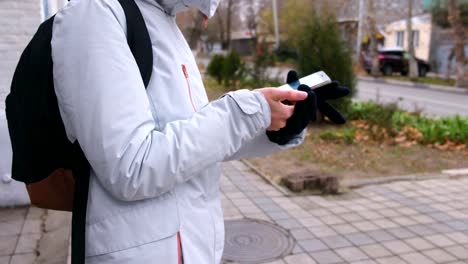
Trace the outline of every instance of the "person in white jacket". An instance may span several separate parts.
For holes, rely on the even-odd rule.
[[[267,154],[300,144],[303,139],[304,131],[284,146],[271,142],[265,134],[266,130],[277,130],[285,126],[286,121],[293,113],[293,106],[280,103],[285,100],[293,102],[305,99],[307,94],[300,91],[265,88],[252,91],[242,90],[231,92],[215,101],[208,101],[197,65],[189,47],[176,24],[174,13],[189,6],[198,8],[210,18],[214,13],[219,1],[203,0],[135,0],[141,11],[151,37],[154,60],[152,77],[146,91],[137,66],[127,43],[125,14],[117,0],[73,0],[56,15],[53,28],[52,50],[54,82],[60,111],[68,137],[72,141],[78,140],[91,166],[86,233],[86,263],[165,263],[180,263],[181,255],[185,264],[200,263],[217,263],[221,261],[224,243],[224,226],[218,186],[222,161]]]

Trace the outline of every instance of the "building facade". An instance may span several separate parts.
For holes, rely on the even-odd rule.
[[[416,57],[424,60],[429,61],[431,49],[432,35],[433,28],[430,14],[421,15],[412,17],[412,25],[413,43]],[[401,19],[388,24],[385,28],[385,48],[401,48],[405,50],[409,50],[408,41],[408,32],[406,26],[406,19]]]
[[[16,65],[23,50],[32,37],[40,23],[46,18],[52,15],[61,7],[65,4],[66,0],[0,0],[0,7],[0,39],[0,71],[0,111],[4,111],[5,105],[5,99],[10,89],[10,84]]]

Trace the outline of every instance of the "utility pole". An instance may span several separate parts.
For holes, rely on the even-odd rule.
[[[358,23],[358,28],[356,44],[356,60],[359,64],[360,60],[361,47],[362,39],[362,22],[363,16],[364,0],[359,0],[359,4]]]
[[[278,19],[277,4],[277,0],[272,0],[272,4],[273,16],[274,23],[275,39],[275,48],[276,50],[279,46],[280,39],[279,38],[279,34]]]
[[[369,28],[369,37],[370,43],[369,48],[371,59],[371,74],[374,78],[380,74],[379,62],[378,57],[378,51],[377,34],[378,32],[376,22],[376,16],[375,11],[374,0],[368,0],[367,17]]]
[[[455,39],[454,53],[456,61],[456,85],[460,87],[468,87],[468,76],[465,76],[465,72],[464,67],[466,59],[464,49],[464,31],[462,22],[460,16],[460,10],[457,8],[456,1],[452,0],[448,0],[448,4],[447,9],[448,7],[449,20],[452,27],[453,35],[454,41]]]
[[[406,28],[407,33],[409,59],[408,61],[409,73],[409,77],[412,81],[418,77],[418,65],[415,56],[414,42],[412,26],[412,18],[413,0],[409,0],[408,3],[408,11],[406,24],[407,30]]]

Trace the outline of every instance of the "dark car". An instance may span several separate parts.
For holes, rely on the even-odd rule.
[[[386,49],[378,51],[379,68],[383,75],[387,76],[391,75],[395,72],[398,72],[405,76],[409,73],[409,53],[403,50],[397,49]],[[420,59],[416,58],[418,66],[418,72],[420,77],[424,77],[430,70],[430,65],[426,62]],[[372,65],[370,56],[365,56],[363,63],[364,68],[369,74],[371,71],[371,65]]]

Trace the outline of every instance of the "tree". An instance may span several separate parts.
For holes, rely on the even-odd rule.
[[[201,12],[196,9],[190,9],[179,13],[176,18],[177,22],[187,41],[189,45],[192,49],[198,49],[198,46],[200,38],[203,33],[202,26],[202,20],[203,18]]]
[[[374,0],[369,0],[368,5],[368,18],[367,16],[368,21],[370,38],[370,54],[372,62],[371,63],[371,75],[375,77],[379,75],[380,71],[379,67],[377,39],[376,35],[377,33],[377,28],[376,24],[375,15]]]
[[[449,18],[447,6],[447,0],[433,0],[432,3],[433,3],[430,9],[433,21],[437,25],[443,28],[450,28],[451,24],[448,18]],[[468,1],[458,1],[457,6],[460,13],[460,19],[464,27],[468,27]]]
[[[452,27],[455,43],[454,47],[454,51],[456,62],[456,80],[457,86],[461,86],[468,87],[468,81],[465,80],[464,68],[466,61],[465,62],[464,41],[464,30],[462,22],[460,18],[460,10],[457,8],[455,0],[448,0],[448,12],[449,16],[448,19]]]
[[[266,71],[268,66],[272,66],[274,63],[274,58],[273,54],[269,51],[268,44],[263,40],[259,41],[259,37],[257,34],[257,28],[259,23],[258,12],[256,9],[254,0],[245,0],[248,1],[244,4],[245,10],[245,24],[250,33],[252,37],[250,42],[251,48],[253,51],[252,57],[253,61],[253,66],[249,71],[252,78],[259,86],[263,86],[268,78]]]
[[[447,67],[444,78],[446,79],[444,80],[448,80],[450,79],[450,75],[452,71],[452,60],[453,60],[455,55],[454,51],[454,47],[453,46],[450,50],[449,55],[447,57]]]
[[[409,59],[408,57],[409,69],[409,76],[412,81],[418,77],[418,67],[417,62],[415,58],[414,42],[413,38],[412,23],[413,0],[408,0],[408,12],[406,21],[407,33],[408,47]]]
[[[304,0],[288,1],[283,9],[288,10],[280,15],[280,23],[289,24],[288,31],[288,41],[293,48],[297,51],[298,57],[296,61],[297,69],[302,76],[315,72],[323,70],[334,80],[338,80],[342,85],[348,86],[353,93],[355,85],[355,77],[353,71],[352,56],[351,49],[341,37],[338,23],[336,17],[333,12],[322,5],[324,9],[319,11],[315,9],[313,3],[316,1]],[[332,102],[339,109],[346,112],[351,102],[350,97]]]
[[[231,42],[231,34],[233,30],[233,25],[240,25],[240,16],[234,15],[238,13],[239,5],[238,1],[232,0],[221,1],[216,13],[217,31],[219,35],[219,39],[221,43],[222,50],[229,50]]]
[[[255,7],[255,1],[253,0],[246,0],[245,7],[246,8],[245,13],[245,19],[244,21],[245,25],[251,34],[252,36],[256,36],[256,32],[259,22],[259,18],[258,13]]]

